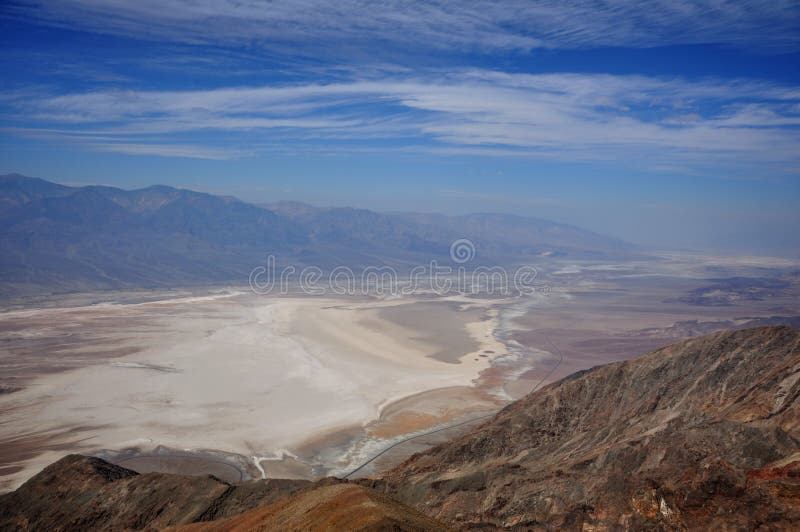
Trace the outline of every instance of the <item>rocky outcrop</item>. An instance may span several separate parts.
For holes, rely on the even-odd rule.
[[[786,327],[766,327],[709,335],[667,347],[635,360],[611,364],[572,375],[511,404],[484,425],[462,437],[414,456],[381,478],[364,482],[434,517],[464,527],[532,529],[550,527],[573,529],[753,529],[761,526],[776,529],[800,527],[800,331]]]
[[[446,530],[446,525],[371,489],[332,478],[316,481],[269,479],[231,485],[212,476],[186,476],[154,473],[140,474],[93,457],[70,455],[49,466],[14,492],[0,497],[0,531],[160,530],[173,527],[178,530],[211,531],[289,530],[428,531]]]
[[[0,530],[43,530],[60,531],[161,529],[167,526],[221,518],[236,514],[271,503],[310,486],[312,482],[299,480],[277,480],[253,481],[237,485],[231,485],[212,476],[186,476],[154,473],[140,474],[93,457],[70,455],[44,469],[14,492],[0,496]]]

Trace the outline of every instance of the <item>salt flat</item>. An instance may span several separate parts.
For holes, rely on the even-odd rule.
[[[105,294],[121,303],[86,304],[104,298],[86,294],[48,301],[48,308],[0,311],[0,490],[8,490],[70,451],[98,455],[134,469],[214,474],[230,480],[249,477],[316,477],[329,474],[344,475],[396,442],[434,427],[486,414],[548,382],[593,366],[642,354],[680,338],[732,327],[798,322],[798,278],[776,270],[774,278],[789,280],[785,289],[768,297],[749,297],[738,284],[729,285],[730,305],[707,305],[700,296],[720,285],[707,272],[742,280],[765,273],[758,267],[675,259],[668,262],[628,263],[624,266],[589,263],[552,264],[552,291],[527,296],[496,299],[420,292],[405,298],[293,296],[267,297],[237,291]],[[385,454],[364,475],[384,469],[435,440],[426,436]]]
[[[415,300],[304,297],[269,298],[236,293],[211,297],[174,299],[126,305],[103,305],[8,312],[0,319],[17,346],[14,353],[20,361],[37,348],[29,337],[60,338],[57,356],[40,355],[39,367],[23,389],[0,397],[0,408],[5,414],[0,439],[18,451],[7,463],[4,489],[11,488],[65,453],[131,449],[143,454],[160,446],[173,450],[212,451],[238,455],[251,461],[241,466],[251,476],[263,475],[274,459],[295,456],[308,442],[349,429],[360,429],[380,419],[382,409],[398,400],[430,390],[470,388],[491,360],[482,352],[503,353],[491,333],[492,321],[485,319],[492,302],[440,301],[440,308],[429,301],[420,306]],[[315,466],[339,473],[354,465],[368,449],[331,452]],[[47,363],[56,365],[76,352],[84,353],[70,371],[46,372]],[[442,343],[459,338],[463,354],[441,357]],[[490,397],[477,398],[459,411],[496,406]],[[437,330],[422,330],[420,323],[434,324],[443,313],[451,313],[436,324]],[[75,332],[66,342],[63,331]],[[404,312],[414,313],[413,321],[404,317]],[[386,310],[399,319],[386,319]],[[21,434],[41,439],[26,440]]]

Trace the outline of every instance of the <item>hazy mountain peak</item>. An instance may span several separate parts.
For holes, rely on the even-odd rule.
[[[28,177],[20,174],[15,173],[0,176],[0,212],[29,202],[48,197],[59,196],[70,193],[73,189],[66,186],[46,181],[39,178]]]
[[[451,242],[464,238],[472,240],[478,251],[475,264],[505,264],[535,261],[550,256],[619,258],[632,252],[632,245],[568,225],[503,214],[481,214],[458,216],[386,213],[351,207],[319,208],[299,202],[283,201],[260,207],[229,197],[158,185],[132,191],[108,186],[67,187],[39,179],[11,175],[0,181],[0,197],[3,249],[7,251],[0,281],[0,293],[26,293],[40,285],[40,290],[156,286],[210,282],[246,282],[250,271],[272,253],[284,264],[312,265],[327,270],[340,266],[353,267],[426,264],[433,259],[448,260]],[[131,261],[134,256],[147,256],[147,261]]]

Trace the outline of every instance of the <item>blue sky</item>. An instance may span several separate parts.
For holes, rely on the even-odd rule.
[[[388,210],[420,210],[446,212],[503,211],[570,222],[649,246],[743,253],[800,255],[800,22],[800,3],[785,1],[516,1],[296,1],[53,0],[46,2],[10,1],[0,5],[2,84],[0,100],[0,172],[18,172],[68,183],[101,183],[133,188],[158,183],[228,194],[259,202],[287,199]]]

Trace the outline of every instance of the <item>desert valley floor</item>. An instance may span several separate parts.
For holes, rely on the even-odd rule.
[[[326,475],[370,475],[476,421],[536,387],[588,367],[645,353],[684,337],[745,325],[796,322],[800,309],[798,265],[789,261],[665,255],[656,260],[622,264],[564,262],[539,268],[548,289],[524,297],[434,293],[422,290],[409,297],[276,295],[260,297],[244,289],[221,288],[187,291],[86,294],[10,303],[0,315],[0,449],[0,490],[9,491],[50,463],[71,452],[97,455],[134,470],[213,474],[228,481],[264,477],[315,478]]]

